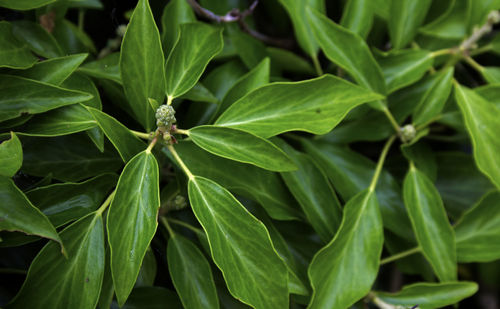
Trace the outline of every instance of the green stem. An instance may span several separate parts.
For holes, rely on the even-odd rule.
[[[463,57],[463,59],[472,67],[478,72],[481,73],[484,69],[485,68],[478,63],[472,58],[469,56]]]
[[[181,134],[189,136],[189,130],[185,130],[176,128],[174,132],[175,133]]]
[[[171,105],[173,101],[173,96],[169,96],[171,95],[167,96],[167,105]]]
[[[171,237],[174,237],[175,235],[175,234],[169,224],[167,218],[163,217],[160,217],[160,219],[163,224],[166,228]]]
[[[167,145],[167,147],[171,153],[182,169],[191,181],[194,177],[194,176],[190,171],[186,165],[184,163],[178,154],[175,149],[172,145]]]
[[[432,52],[431,52],[430,56],[434,58],[435,58],[442,55],[446,55],[454,53],[454,50],[450,48],[446,48],[448,49],[443,49]]]
[[[194,232],[195,233],[203,233],[201,229],[195,227],[187,223],[180,220],[175,219],[171,218],[167,218],[168,221],[175,224],[186,228]]]
[[[131,130],[130,129],[131,133],[140,138],[148,140],[152,137],[152,134],[150,133],[139,132],[137,131]]]
[[[490,43],[479,48],[472,50],[469,54],[470,56],[474,56],[491,51],[493,48],[493,47]]]
[[[157,143],[159,135],[159,132],[157,131],[154,136],[152,140],[148,146],[146,150],[146,153],[151,153],[152,150],[156,143]]]
[[[401,129],[398,123],[390,111],[385,105],[382,110],[392,125],[395,130],[397,134],[399,134]]]
[[[318,55],[314,54],[312,56],[311,54],[312,61],[317,75],[319,76],[323,75],[323,72],[317,56]]]
[[[113,190],[113,191],[107,198],[99,208],[97,211],[97,212],[100,216],[110,204],[115,196],[116,190]]]
[[[377,164],[374,175],[371,182],[369,189],[370,191],[374,191],[379,177],[386,157],[390,148],[390,147],[395,140],[396,139],[396,135],[392,135],[387,141],[382,151]]]
[[[3,274],[15,274],[26,275],[27,273],[27,271],[25,270],[9,268],[0,268],[0,273]]]
[[[421,248],[420,247],[416,247],[399,253],[388,257],[380,261],[380,265],[383,265],[397,260],[411,255],[417,253],[421,252]]]
[[[78,12],[78,26],[79,30],[83,31],[84,29],[84,23],[85,11],[84,9],[80,9]]]

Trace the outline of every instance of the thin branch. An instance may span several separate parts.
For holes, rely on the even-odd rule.
[[[463,41],[459,48],[460,51],[468,51],[474,48],[477,42],[485,35],[492,31],[494,24],[500,22],[500,15],[499,11],[491,11],[488,16],[487,21],[484,25],[479,28],[474,30],[473,34],[470,37]]]

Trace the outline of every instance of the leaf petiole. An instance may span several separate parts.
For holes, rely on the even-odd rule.
[[[397,260],[411,255],[417,253],[421,252],[421,248],[420,247],[416,247],[399,253],[388,257],[380,261],[380,265],[383,265]]]
[[[172,145],[167,145],[167,147],[174,157],[182,169],[186,174],[191,181],[194,177],[194,176],[182,160],[178,154],[175,149]]]
[[[392,135],[387,141],[381,153],[377,164],[376,169],[369,188],[370,191],[374,191],[384,163],[386,157],[390,148],[390,147],[395,140],[396,139],[396,135]]]

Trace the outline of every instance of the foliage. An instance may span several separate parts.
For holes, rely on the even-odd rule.
[[[500,37],[493,26],[500,21],[500,1],[360,0],[270,0],[259,3],[241,0],[137,0],[132,7],[118,6],[119,18],[126,23],[101,30],[110,2],[95,0],[0,0],[0,306],[7,308],[333,308],[438,308],[455,305],[478,308],[482,297],[499,287],[500,229],[500,68],[493,66],[500,53]]]

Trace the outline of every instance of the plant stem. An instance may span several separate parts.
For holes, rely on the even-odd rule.
[[[374,191],[379,177],[386,157],[390,148],[390,147],[395,140],[397,136],[393,135],[387,140],[381,153],[376,167],[375,172],[370,185],[369,189],[370,191]]]
[[[160,217],[160,219],[163,224],[166,228],[171,237],[175,237],[175,234],[171,228],[168,222],[167,218],[163,217]]]
[[[157,142],[158,140],[158,136],[159,136],[158,132],[156,132],[152,140],[148,146],[146,150],[146,153],[151,153],[151,151]]]
[[[472,58],[470,56],[466,56],[462,58],[479,73],[483,71],[484,69],[485,68],[478,63]]]
[[[467,51],[473,49],[476,43],[486,34],[492,31],[494,25],[500,21],[500,15],[498,11],[491,11],[488,16],[486,23],[481,27],[475,30],[471,36],[462,42],[462,43],[459,47],[460,51]]]
[[[99,208],[97,211],[97,212],[100,216],[110,204],[114,197],[116,192],[116,190],[113,190],[113,191],[107,198]]]
[[[451,48],[446,48],[448,49],[443,49],[435,51],[430,54],[431,57],[435,58],[442,55],[446,55],[454,53],[454,50]]]
[[[10,268],[0,268],[0,273],[3,274],[15,274],[26,275],[27,273],[27,271],[26,270]]]
[[[176,128],[174,132],[175,133],[181,134],[189,136],[189,130],[185,130]]]
[[[319,76],[323,75],[323,72],[317,56],[316,54],[312,54],[311,57],[316,73]]]
[[[474,56],[491,51],[493,48],[493,47],[490,43],[479,48],[472,50],[469,54],[470,56]]]
[[[84,9],[80,9],[78,12],[78,26],[79,30],[83,31],[84,29],[84,23],[85,11]]]
[[[169,95],[168,97],[167,95],[167,105],[171,105],[173,101],[173,96]]]
[[[416,247],[399,253],[388,257],[380,261],[380,265],[383,265],[394,261],[408,256],[413,254],[421,252],[421,248],[420,247]]]
[[[168,221],[175,224],[186,228],[194,232],[195,233],[203,233],[201,229],[195,227],[187,223],[180,220],[175,219],[171,218],[167,218]]]
[[[194,175],[193,175],[185,164],[180,157],[173,146],[171,145],[167,145],[167,147],[171,153],[182,169],[191,181],[194,177]]]
[[[151,138],[152,134],[150,133],[145,133],[132,130],[130,130],[132,134],[133,133],[136,136],[143,139],[149,140]]]
[[[385,105],[383,108],[383,111],[386,116],[391,123],[397,134],[400,134],[401,129],[398,123],[390,111]]]

